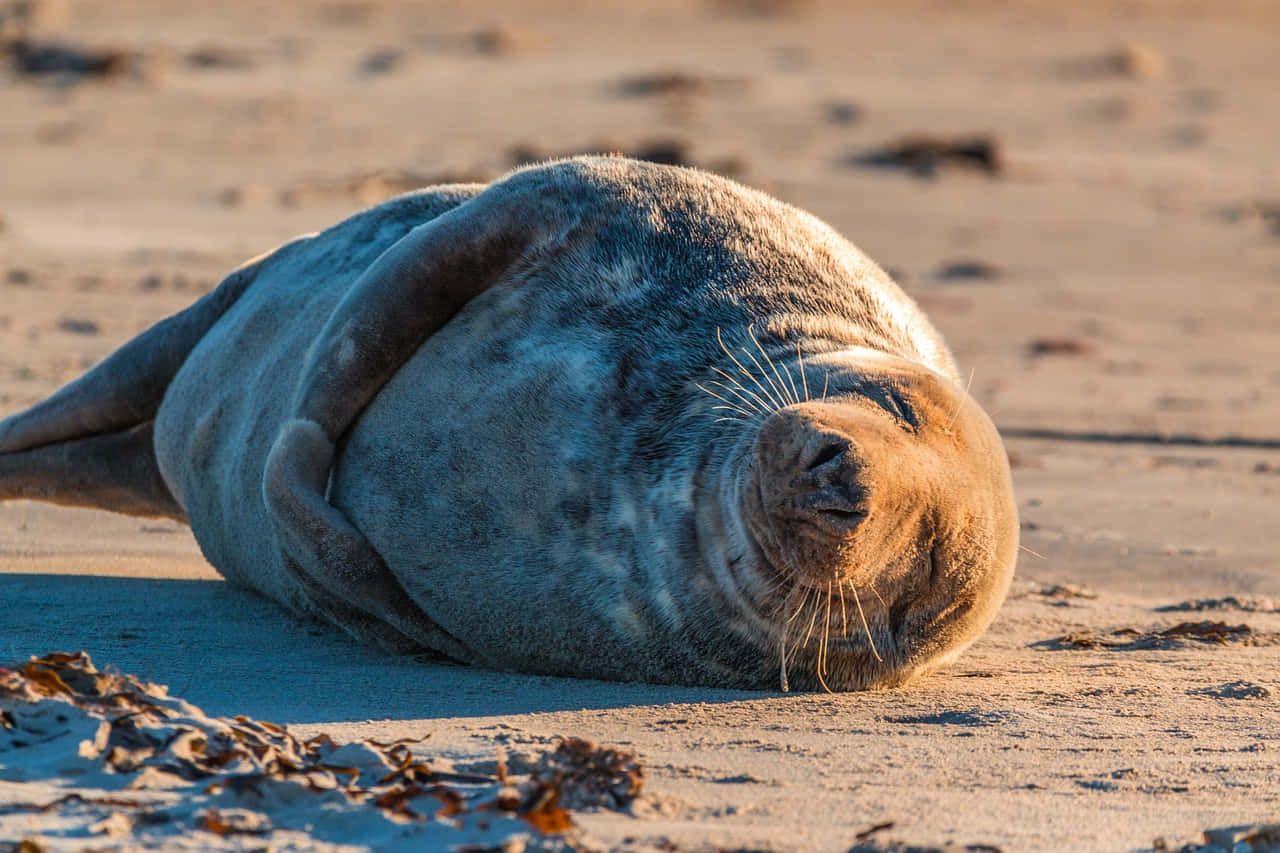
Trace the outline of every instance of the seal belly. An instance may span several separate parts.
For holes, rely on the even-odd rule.
[[[627,555],[628,531],[617,530],[612,541],[593,543],[583,532],[597,529],[604,540],[611,479],[628,475],[610,470],[611,416],[601,408],[613,368],[588,328],[542,323],[550,301],[533,288],[505,285],[481,297],[421,347],[376,396],[349,434],[335,470],[330,498],[370,540],[418,606],[450,632],[464,635],[482,663],[496,667],[529,669],[582,674],[580,641],[602,651],[640,635],[637,616],[603,613],[596,602],[621,603],[634,560]],[[536,626],[544,620],[559,626],[567,642],[552,645]]]

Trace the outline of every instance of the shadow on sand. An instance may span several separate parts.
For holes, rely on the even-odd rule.
[[[303,723],[488,716],[691,702],[724,702],[763,697],[767,694],[712,689],[616,683],[504,673],[393,657],[359,645],[332,628],[301,620],[269,601],[221,581],[157,579],[49,574],[0,574],[0,663],[12,663],[52,651],[86,650],[99,668],[112,667],[169,687],[170,692],[194,703],[213,716],[242,714],[279,723]]]

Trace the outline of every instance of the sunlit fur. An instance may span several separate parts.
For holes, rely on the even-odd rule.
[[[188,520],[207,559],[227,578],[384,648],[426,650],[472,664],[537,673],[742,688],[855,689],[898,685],[958,653],[984,629],[1003,598],[1015,561],[1017,522],[1005,455],[992,424],[967,394],[944,342],[916,305],[886,274],[827,224],[769,196],[707,173],[616,158],[583,157],[518,169],[493,184],[437,187],[399,197],[248,263],[195,305],[150,329],[44,403],[0,422],[0,499],[31,497]]]
[[[1016,532],[1003,452],[990,422],[955,382],[913,363],[859,350],[811,359],[807,368],[799,343],[793,360],[776,360],[747,332],[756,352],[724,350],[737,375],[712,370],[726,377],[710,395],[720,424],[755,435],[739,510],[766,572],[775,579],[758,605],[776,634],[780,688],[789,690],[791,665],[803,657],[806,678],[826,690],[894,685],[920,674],[967,646],[987,625],[1004,594],[1011,571]],[[846,453],[857,457],[846,467],[866,513],[845,531],[816,528],[789,496],[810,497],[799,459],[832,442],[848,443]],[[822,390],[810,394],[810,371]]]

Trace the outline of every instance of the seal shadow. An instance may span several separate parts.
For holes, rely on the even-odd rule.
[[[717,703],[764,697],[762,693],[514,674],[388,655],[357,643],[337,630],[296,617],[262,597],[219,580],[185,580],[32,573],[0,575],[0,666],[55,651],[87,651],[100,669],[113,668],[168,687],[170,692],[217,716],[245,715],[282,724],[491,716],[584,709],[604,709],[692,702]]]

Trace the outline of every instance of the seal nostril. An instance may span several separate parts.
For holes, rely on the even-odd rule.
[[[812,471],[840,456],[847,450],[847,444],[841,443],[831,443],[822,448],[807,467],[806,470]]]

